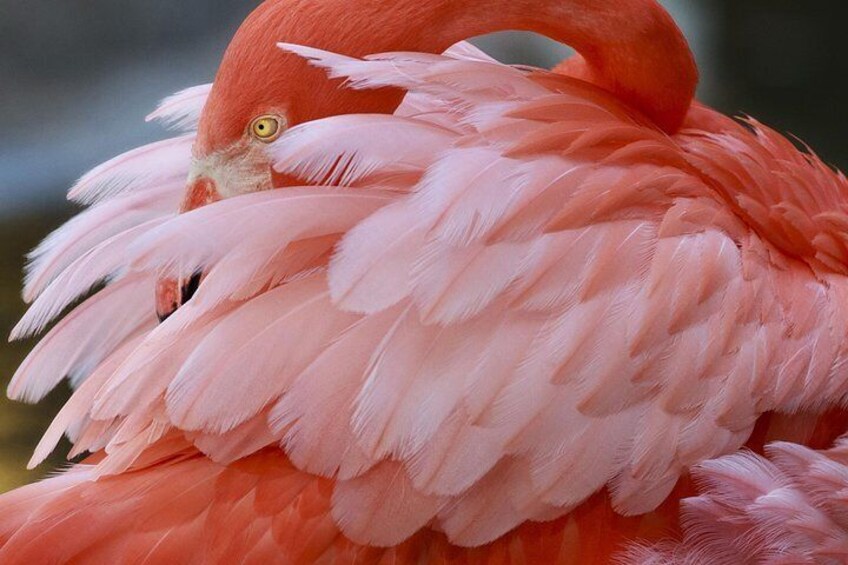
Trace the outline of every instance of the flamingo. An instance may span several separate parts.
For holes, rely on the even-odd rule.
[[[698,74],[686,39],[655,0],[267,0],[241,25],[212,85],[199,85],[166,99],[152,116],[179,131],[177,136],[127,153],[88,172],[70,191],[71,198],[90,207],[46,239],[31,255],[23,298],[33,303],[12,336],[37,334],[81,297],[90,294],[48,332],[14,376],[8,394],[18,400],[37,402],[67,376],[75,390],[35,450],[31,466],[43,460],[66,433],[83,459],[58,475],[0,496],[0,563],[610,563],[844,562],[848,557],[848,444],[844,414],[848,349],[848,181],[812,153],[751,118],[735,121],[693,100]],[[534,31],[575,47],[580,54],[551,71],[501,65],[463,40],[503,28]]]

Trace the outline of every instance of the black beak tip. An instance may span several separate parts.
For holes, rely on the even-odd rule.
[[[180,291],[181,305],[186,304],[196,293],[200,285],[203,273],[197,272],[190,277],[181,287]]]
[[[164,298],[165,304],[160,303],[159,293],[157,296],[157,306],[156,311],[159,323],[164,322],[176,312],[180,307],[188,302],[196,293],[201,283],[203,273],[197,272],[179,286],[179,293],[177,297],[171,294],[169,298]],[[168,296],[169,293],[165,292],[163,296]]]

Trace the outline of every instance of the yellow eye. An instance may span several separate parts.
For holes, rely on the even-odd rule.
[[[266,115],[255,118],[250,126],[250,132],[253,137],[264,142],[271,142],[278,138],[282,133],[284,129],[284,125],[283,121],[280,117],[271,115]]]

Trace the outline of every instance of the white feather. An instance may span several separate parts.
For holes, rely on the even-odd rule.
[[[213,86],[212,84],[204,84],[185,89],[164,99],[154,111],[146,117],[146,121],[159,121],[167,127],[180,131],[193,131],[197,129],[201,114],[204,106]]]

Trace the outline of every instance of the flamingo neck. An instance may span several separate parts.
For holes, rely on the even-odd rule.
[[[338,6],[343,12],[338,18],[352,20],[356,30],[329,38],[338,52],[362,55],[382,51],[411,50],[440,53],[458,41],[495,31],[516,30],[536,32],[572,47],[579,52],[588,64],[589,78],[650,118],[667,133],[674,133],[681,126],[692,101],[698,81],[698,71],[687,41],[669,14],[654,0],[431,0],[424,2],[417,0],[310,0],[323,11],[331,12],[331,6]],[[290,6],[293,0],[277,0]]]
[[[505,24],[510,27],[540,33],[574,48],[587,62],[589,79],[642,112],[668,133],[675,133],[682,125],[694,97],[698,81],[698,69],[686,39],[669,14],[654,0],[547,0],[542,2],[505,0],[500,4],[507,16]],[[511,6],[512,13],[505,11]]]
[[[433,29],[428,51],[439,52],[460,40],[490,32],[510,29],[540,33],[574,48],[586,60],[588,73],[582,74],[650,118],[667,133],[675,133],[683,122],[693,99],[698,80],[698,70],[686,39],[669,14],[654,0],[488,0],[472,2],[465,0],[439,0],[430,5],[439,21]]]

